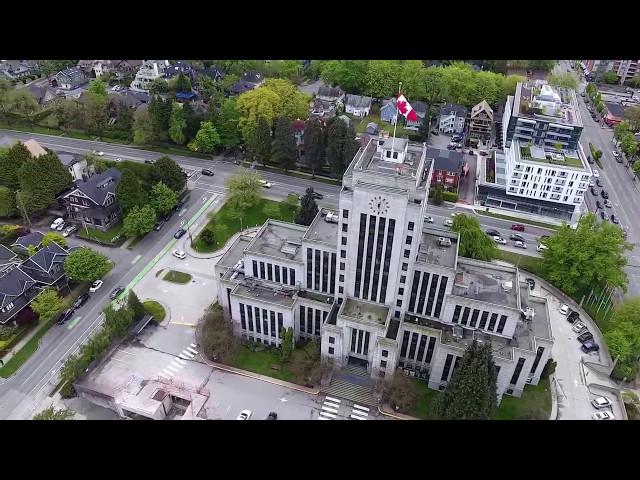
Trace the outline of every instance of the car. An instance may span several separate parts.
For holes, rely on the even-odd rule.
[[[616,162],[620,164],[624,163],[623,162],[623,158],[621,156],[617,156],[619,157],[616,157]]]
[[[93,293],[100,289],[103,284],[103,281],[101,280],[96,280],[96,281],[92,283],[89,289],[89,292]]]
[[[323,199],[323,195],[320,193],[316,192],[311,189],[312,190],[306,193],[308,193],[313,197],[311,198],[318,199]]]
[[[154,226],[154,230],[156,231],[160,231],[166,222],[164,221],[166,220],[160,219]]]
[[[608,218],[609,218],[607,213],[603,210],[600,211],[600,215],[603,221],[604,220],[608,220]]]
[[[453,221],[449,219],[444,219],[443,224],[448,227],[451,227],[453,225]]]
[[[599,173],[597,169],[593,169],[592,172],[593,177],[595,178],[599,178]]]
[[[456,149],[456,145],[451,143],[447,145],[447,149],[450,150],[454,150]]]
[[[568,315],[570,309],[568,305],[564,304],[561,304],[559,310],[562,315]]]
[[[152,160],[145,160],[144,163],[147,164],[154,164],[154,161]]]
[[[549,248],[546,245],[539,243],[537,247],[537,252],[543,252],[541,251],[546,250]]]
[[[598,200],[596,200],[596,205],[597,209],[602,209],[603,207],[602,203]]]
[[[252,411],[248,410],[242,410],[236,419],[237,420],[249,420],[252,416]]]
[[[535,280],[531,278],[526,278],[525,281],[529,286],[530,290],[533,290],[535,287]]]
[[[501,236],[500,232],[499,232],[496,230],[490,229],[485,231],[486,234],[493,237],[494,236]]]
[[[589,340],[591,340],[593,339],[593,335],[591,332],[587,331],[585,331],[577,337],[577,340],[581,343],[583,343]]]
[[[620,155],[617,151],[613,150],[615,151],[612,151],[612,154],[616,159],[620,157]]]
[[[590,180],[592,181],[589,181],[589,187],[593,188],[594,186],[595,188],[595,184],[594,181]]]
[[[615,214],[612,214],[610,217],[611,222],[614,224],[619,224],[620,222],[618,218]]]
[[[56,230],[59,225],[64,223],[64,219],[62,218],[56,218],[50,226],[50,229],[55,230]]]
[[[462,136],[458,135],[454,135],[451,140],[456,143],[461,141],[462,140]]]
[[[603,186],[602,183],[598,177],[595,182],[598,187],[602,187]]]
[[[525,226],[521,224],[514,224],[511,226],[511,230],[520,231],[522,232],[525,231]]]
[[[184,206],[184,201],[178,201],[174,207],[174,209],[172,210],[176,211],[181,210]]]
[[[271,188],[272,185],[273,184],[265,180],[260,180],[260,184],[265,188]]]
[[[607,199],[605,199],[604,202],[604,206],[607,208],[612,208],[612,203]]]
[[[173,256],[180,259],[184,259],[186,258],[186,254],[184,251],[180,250],[174,250],[172,253]]]
[[[117,298],[125,289],[124,287],[120,286],[119,286],[112,290],[112,291],[109,296],[111,300],[113,300]]]
[[[187,172],[186,171],[186,176],[187,178],[191,178],[195,173],[195,170],[191,170]]]
[[[69,225],[64,222],[62,222],[57,226],[55,230],[61,232],[69,226]]]
[[[580,319],[579,313],[575,311],[570,311],[568,315],[567,316],[567,320],[568,322],[573,324],[574,323]]]
[[[74,225],[70,225],[72,226],[67,226],[62,233],[63,237],[67,237],[73,233],[78,230],[78,227]]]
[[[620,225],[622,229],[623,238],[626,239],[628,238],[628,229],[626,227],[622,227],[622,225]]]
[[[590,164],[594,164],[594,160],[589,156],[587,158],[588,163]]]
[[[606,397],[602,396],[596,398],[591,401],[591,404],[597,409],[609,407],[611,406],[611,401]]]
[[[434,221],[433,217],[429,216],[425,216],[424,219],[425,222],[430,223],[434,223]]]
[[[475,154],[474,153],[474,151],[473,150],[469,150],[468,154],[471,155]]]
[[[104,152],[100,151],[92,150],[92,154],[96,155],[101,157],[104,156]]]
[[[582,330],[586,328],[586,325],[581,321],[576,321],[573,325],[572,330],[577,333],[581,332]]]
[[[507,243],[505,239],[499,236],[494,236],[491,238],[493,238],[495,242],[501,245],[506,245],[506,243]]]
[[[591,187],[590,190],[592,195],[594,196],[598,196],[598,192],[596,188],[595,187]]]
[[[209,176],[214,176],[214,172],[208,169],[202,169],[201,172],[202,175]]]
[[[118,156],[115,160],[115,162],[120,162],[123,160],[119,157]]]
[[[186,232],[186,230],[182,228],[179,228],[174,235],[174,238],[178,239],[182,237]]]
[[[593,413],[592,418],[595,420],[615,420],[615,418],[612,412],[606,411],[602,411],[604,412],[597,412]]]
[[[608,192],[607,191],[603,189],[601,192],[601,194],[602,198],[607,199],[609,198]]]
[[[270,412],[267,417],[266,420],[277,420],[277,413],[275,412]]]
[[[519,234],[515,234],[515,233],[510,235],[510,240],[516,241],[525,242],[525,240],[523,236]]]
[[[515,247],[525,249],[527,248],[526,243],[522,241],[516,241],[514,244]]]
[[[594,342],[592,341],[594,340],[588,340],[582,344],[581,348],[584,353],[588,353],[595,352],[599,351],[599,345]]]
[[[73,305],[74,310],[79,308],[90,299],[90,297],[89,293],[84,293],[77,298]]]
[[[74,312],[74,308],[69,308],[62,312],[59,317],[57,321],[58,324],[61,325],[71,318]]]

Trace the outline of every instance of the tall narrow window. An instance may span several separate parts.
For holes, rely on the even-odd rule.
[[[510,385],[516,385],[518,381],[521,371],[525,362],[525,358],[521,357],[520,357],[518,361],[510,382]]]
[[[429,344],[426,356],[425,361],[426,364],[430,364],[433,354],[434,351],[436,338],[434,337],[430,337],[429,342]]]
[[[407,359],[413,360],[415,352],[417,345],[419,334],[414,332],[412,334],[409,352]]]
[[[409,306],[408,308],[410,312],[415,312],[414,308],[418,290],[421,273],[419,270],[414,270],[414,274],[411,293],[410,296]]]
[[[453,355],[451,354],[447,354],[443,370],[441,377],[441,381],[447,381],[449,373],[453,359]]]
[[[383,266],[382,271],[382,280],[380,294],[378,297],[378,302],[384,303],[386,300],[386,294],[388,278],[388,273],[390,269],[391,254],[392,250],[395,230],[395,219],[389,219],[386,242]]]
[[[307,333],[309,334],[313,334],[313,310],[311,307],[307,307]]]
[[[408,345],[410,334],[410,332],[406,331],[404,331],[403,340],[401,350],[400,357],[406,357],[406,352]]]
[[[306,276],[307,288],[313,288],[312,280],[313,276],[312,277],[313,271],[313,252],[311,248],[306,248],[307,254],[307,260],[306,265],[307,263]]]
[[[359,234],[358,243],[358,249],[356,261],[356,268],[354,296],[359,299],[361,295],[362,271],[362,267],[364,254],[366,231],[367,215],[363,213],[360,216]]]
[[[263,332],[261,332],[265,335],[268,335],[269,329],[268,317],[268,313],[266,309],[262,309],[263,328]]]
[[[296,283],[296,281],[295,270],[292,268],[289,269],[290,277],[290,285],[295,285]]]
[[[380,216],[376,238],[376,250],[374,263],[373,270],[373,274],[371,299],[376,300],[378,295],[378,288],[379,284],[381,263],[384,238],[385,227],[386,223],[386,218]]]
[[[320,270],[321,266],[320,257],[320,250],[315,249],[314,252],[314,287],[312,287],[316,290],[320,290]]]
[[[425,314],[429,316],[433,308],[434,300],[438,283],[439,276],[434,274],[432,277],[431,284],[429,290],[429,295]]]
[[[263,261],[260,261],[260,277],[261,279],[265,279],[266,278],[265,269],[265,265]]]
[[[428,338],[425,334],[420,336],[419,346],[416,359],[416,362],[421,362],[423,358],[426,344]]]
[[[433,317],[440,318],[440,315],[447,284],[448,282],[448,277],[441,276],[440,285],[434,311],[433,313]],[[429,312],[426,313],[429,314]]]
[[[253,276],[257,278],[258,276],[258,272],[257,261],[255,260],[252,261],[253,271]]]
[[[272,265],[271,263],[267,263],[267,277],[269,281],[271,281],[273,280],[272,273]]]
[[[315,311],[315,330],[314,334],[317,336],[321,335],[320,334],[320,325],[321,311],[317,309]]]
[[[356,329],[351,329],[351,346],[350,351],[352,352],[356,352],[356,343],[358,334],[358,330]]]
[[[246,330],[245,310],[245,305],[242,303],[240,303],[239,306],[240,310],[241,326],[242,330]]]
[[[280,267],[279,265],[275,265],[274,268],[274,273],[275,281],[279,283],[280,283],[281,279],[280,271]]]
[[[419,295],[418,296],[418,303],[416,309],[416,313],[422,314],[424,308],[424,304],[426,300],[426,295],[429,283],[430,278],[430,274],[426,272],[423,272]],[[431,278],[435,279],[438,276],[434,275]]]
[[[470,307],[464,307],[463,313],[460,324],[466,326],[468,322],[468,319],[470,311]]]
[[[251,306],[247,305],[247,312],[246,310],[248,322],[248,327],[249,331],[253,332],[254,331],[253,324],[253,310]]]
[[[329,290],[329,252],[324,251],[323,254],[322,278],[322,290],[320,291],[327,293]]]
[[[491,317],[488,328],[489,331],[493,331],[494,328],[497,320],[498,315],[497,313],[493,313],[491,316]]]
[[[363,355],[367,356],[368,354],[368,349],[370,338],[370,332],[366,331],[368,332],[365,332]]]
[[[331,263],[330,284],[330,288],[329,293],[334,295],[335,291],[335,287],[336,267],[336,253],[331,253]]]
[[[367,299],[375,299],[369,295],[370,278],[371,274],[371,268],[373,260],[373,252],[377,217],[373,215],[369,215],[369,224],[367,244],[366,250],[365,267],[362,298]]]
[[[457,323],[459,322],[459,318],[462,307],[461,305],[456,305],[454,311],[452,319],[452,323]]]
[[[289,284],[288,279],[288,270],[286,267],[282,267],[282,283],[285,284]],[[309,288],[311,288],[310,286],[309,284]]]
[[[306,321],[305,323],[306,315],[306,307],[304,306],[300,306],[300,315],[299,322],[300,326],[299,331],[303,334],[306,330]]]
[[[480,329],[484,329],[486,325],[489,313],[490,312],[484,311],[483,311],[481,316],[481,320],[479,326]]]
[[[545,347],[538,347],[535,359],[530,371],[531,374],[534,374],[537,368],[545,349],[543,348]]]
[[[500,318],[496,332],[502,334],[506,323],[507,317],[507,315],[502,315]]]
[[[278,329],[277,332],[279,337],[283,328],[283,314],[279,312],[277,314]]]
[[[272,337],[276,337],[276,325],[275,312],[273,311],[269,311],[270,317],[270,328],[271,326],[270,332],[270,336]]]
[[[480,310],[474,308],[469,326],[475,328],[477,324],[479,313],[480,315]]]
[[[257,333],[261,333],[261,329],[260,312],[260,308],[256,307],[254,307],[255,319],[255,323],[256,331]]]

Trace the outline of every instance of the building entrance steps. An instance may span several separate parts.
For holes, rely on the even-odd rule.
[[[339,379],[337,374],[334,376],[329,387],[325,389],[325,393],[334,397],[341,398],[354,402],[360,405],[377,406],[378,403],[373,396],[371,388],[369,385],[366,386]]]
[[[354,365],[347,365],[344,369],[344,371],[348,372],[350,374],[360,376],[367,378],[369,378],[369,374],[366,368],[360,366]]]

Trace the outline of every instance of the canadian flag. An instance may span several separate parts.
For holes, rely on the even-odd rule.
[[[400,95],[397,100],[397,107],[399,111],[408,121],[412,121],[415,122],[419,120],[416,113],[411,106],[404,96],[405,95]]]

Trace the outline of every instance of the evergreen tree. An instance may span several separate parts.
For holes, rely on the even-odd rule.
[[[56,196],[72,182],[72,178],[69,172],[62,164],[55,153],[48,151],[46,155],[41,155],[37,158],[30,158],[22,164],[18,173],[21,190],[24,195],[25,205],[28,211],[34,211],[46,208],[50,205],[55,202]]]
[[[176,192],[181,192],[184,188],[186,183],[186,179],[182,169],[174,160],[167,156],[164,156],[157,159],[152,166],[150,172],[150,183],[154,184],[160,182],[162,182]]]
[[[326,159],[326,139],[324,129],[318,120],[310,120],[305,128],[304,143],[305,158],[308,164],[311,166],[313,177],[315,177],[315,173],[324,166]]]
[[[182,109],[186,123],[186,128],[185,126],[184,133],[186,138],[185,143],[186,143],[193,139],[196,135],[204,118],[201,114],[193,110],[191,104],[187,103],[183,105]]]
[[[327,129],[326,150],[326,156],[333,175],[340,179],[359,147],[359,143],[355,140],[356,132],[352,126],[347,126],[342,119],[336,118],[330,124]]]
[[[145,307],[136,294],[133,290],[130,290],[127,301],[127,305],[128,309],[132,311],[135,319],[137,321],[143,318],[146,313]]]
[[[441,184],[436,184],[434,188],[434,192],[433,199],[435,205],[442,205],[443,201],[444,201],[443,196],[443,188]]]
[[[171,140],[178,145],[183,145],[186,141],[186,137],[185,132],[187,124],[182,105],[176,102],[173,104],[169,122],[169,128],[168,133]]]
[[[428,110],[419,127],[418,132],[419,135],[421,140],[425,142],[427,141],[429,137],[430,123],[429,107],[428,106]]]
[[[444,420],[487,420],[492,418],[497,407],[496,382],[496,370],[492,355],[490,343],[479,344],[474,340],[461,359],[459,367],[454,373],[444,393],[438,397],[434,406],[435,417]]]
[[[0,185],[5,186],[14,191],[20,188],[20,182],[18,176],[19,171],[24,162],[31,158],[31,156],[28,150],[23,144],[22,142],[18,142],[7,151],[0,154]]]
[[[127,169],[122,172],[120,181],[116,188],[116,197],[125,217],[134,207],[141,207],[148,203],[148,193],[134,172]]]
[[[190,79],[181,72],[169,83],[169,87],[176,92],[191,92],[192,85]]]
[[[250,147],[253,153],[259,162],[266,166],[270,159],[271,155],[272,138],[271,137],[271,129],[265,118],[259,116],[255,129],[250,137]]]
[[[276,122],[274,136],[272,159],[281,167],[286,171],[295,168],[297,154],[294,133],[290,120],[284,117],[280,117]]]
[[[301,205],[298,211],[295,219],[295,223],[308,226],[314,219],[318,212],[318,207],[315,201],[313,194],[313,188],[307,188],[305,195],[301,199],[300,203]]]
[[[166,140],[168,136],[169,124],[172,109],[171,100],[164,101],[160,96],[153,94],[149,103],[148,110],[151,119],[152,129],[152,140],[155,144]]]

